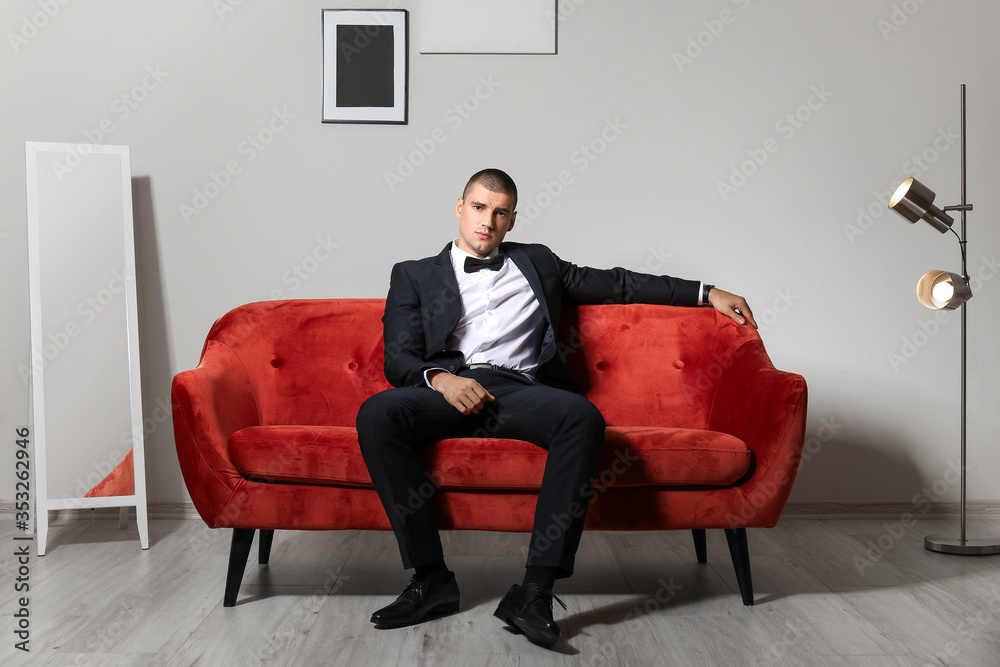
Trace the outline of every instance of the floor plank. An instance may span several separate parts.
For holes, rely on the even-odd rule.
[[[47,556],[30,559],[30,655],[16,650],[11,639],[13,614],[19,605],[11,583],[18,569],[10,547],[0,561],[6,587],[0,611],[8,623],[0,653],[3,665],[363,665],[490,666],[499,665],[840,665],[849,666],[950,665],[1000,666],[1000,558],[940,555],[923,549],[923,535],[957,530],[956,520],[918,517],[904,524],[891,519],[800,519],[748,533],[757,605],[742,606],[723,531],[708,531],[708,564],[697,564],[690,531],[638,533],[585,532],[572,578],[557,582],[556,593],[569,607],[554,609],[564,637],[553,649],[541,648],[508,631],[492,614],[500,598],[523,574],[528,535],[455,530],[442,536],[447,562],[458,578],[463,600],[458,614],[409,628],[377,631],[368,620],[370,613],[392,601],[409,581],[392,535],[386,532],[276,532],[269,566],[258,565],[256,541],[235,608],[221,606],[232,531],[210,530],[197,520],[150,520],[150,550],[141,550],[133,530],[119,531],[115,520],[66,520],[53,524]],[[1000,534],[1000,520],[978,519],[969,523],[970,536]],[[15,545],[13,523],[0,523],[0,538]]]

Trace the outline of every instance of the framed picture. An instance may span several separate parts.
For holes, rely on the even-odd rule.
[[[323,98],[322,121],[333,123],[380,123],[407,124],[408,66],[408,12],[404,10],[339,10],[327,9],[322,11],[323,49]]]

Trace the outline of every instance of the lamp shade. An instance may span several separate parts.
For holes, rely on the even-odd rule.
[[[935,193],[911,176],[898,187],[889,201],[888,208],[896,212],[906,219],[911,223],[916,223],[919,219],[924,219],[941,233],[947,232],[954,222],[952,218],[933,204]]]
[[[934,310],[952,310],[957,308],[972,297],[970,284],[960,275],[939,270],[933,270],[924,274],[919,280],[916,288],[918,299],[926,308]]]

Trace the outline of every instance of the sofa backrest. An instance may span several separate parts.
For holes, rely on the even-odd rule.
[[[739,325],[710,308],[690,308],[637,304],[625,305],[587,305],[564,310],[559,338],[561,351],[565,354],[575,378],[604,416],[608,426],[665,426],[706,429],[717,382],[737,349],[743,344],[760,339],[753,327]]]
[[[710,309],[643,305],[568,306],[563,313],[559,349],[589,397],[603,413],[609,426],[670,426],[705,428],[717,380],[737,347],[759,337],[751,328],[739,326]],[[254,392],[263,425],[302,424],[353,426],[359,407],[368,396],[390,387],[383,374],[382,316],[384,299],[326,299],[256,302],[236,308],[218,320],[207,337],[231,348],[244,366]]]
[[[382,371],[382,316],[385,301],[381,299],[319,299],[254,302],[234,309],[217,320],[207,338],[228,345],[241,360],[250,380],[263,425],[294,424],[354,426],[359,407],[368,396],[390,387]]]

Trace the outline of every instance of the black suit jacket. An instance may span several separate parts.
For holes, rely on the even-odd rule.
[[[396,387],[425,385],[424,372],[431,368],[443,368],[454,372],[464,364],[463,354],[446,348],[446,341],[457,325],[461,314],[461,300],[450,256],[451,246],[449,242],[438,256],[398,263],[393,267],[383,320],[385,352],[384,371],[389,382]],[[542,307],[547,323],[542,345],[536,379],[548,385],[579,391],[564,360],[556,352],[560,312],[564,303],[647,303],[686,306],[697,305],[699,282],[633,272],[622,268],[598,269],[578,266],[560,259],[546,246],[538,244],[503,243],[500,247],[522,272]]]

